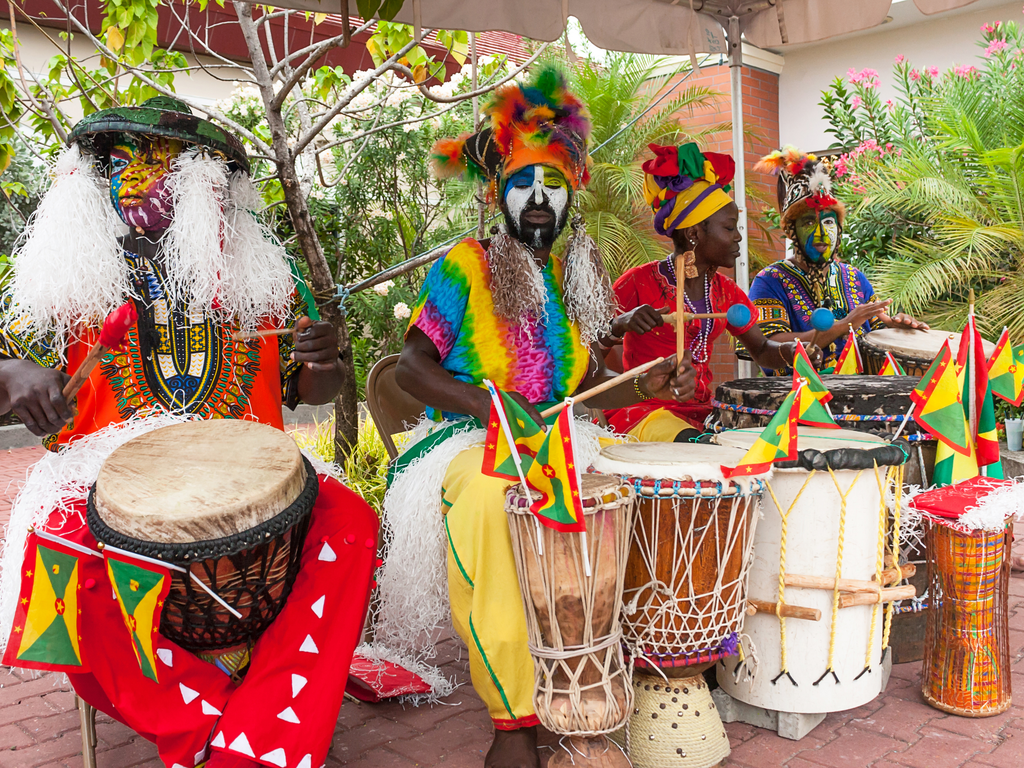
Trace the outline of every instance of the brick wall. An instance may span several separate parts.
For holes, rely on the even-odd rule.
[[[778,105],[779,95],[779,80],[776,74],[744,66],[742,70],[743,106],[746,136],[745,154],[746,180],[748,191],[748,246],[766,260],[774,260],[784,256],[784,247],[780,239],[764,239],[754,221],[765,207],[775,205],[775,178],[750,171],[758,158],[780,146]],[[683,117],[686,125],[705,128],[721,124],[731,125],[730,72],[727,64],[704,67],[679,88],[701,85],[719,92],[711,107]],[[737,377],[737,360],[733,352],[733,338],[726,334],[718,339],[711,360],[715,384]],[[731,126],[714,135],[705,144],[705,149],[733,154]],[[666,84],[668,88],[685,75],[680,76]],[[751,268],[751,278],[756,272],[756,267]]]

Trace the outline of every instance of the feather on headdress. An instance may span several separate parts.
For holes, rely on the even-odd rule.
[[[564,73],[554,65],[548,64],[539,68],[531,81],[523,84],[509,83],[497,89],[483,106],[482,112],[489,124],[477,134],[438,141],[434,146],[431,157],[432,168],[439,179],[460,176],[471,178],[483,176],[495,184],[524,167],[536,164],[552,166],[562,172],[574,189],[578,189],[589,181],[587,143],[591,127],[589,116],[582,102],[568,90]]]
[[[842,225],[845,218],[845,206],[833,195],[831,178],[825,164],[813,154],[804,153],[789,144],[762,157],[754,167],[754,171],[770,173],[778,177],[777,190],[777,201],[783,229],[798,218],[802,212],[808,209],[816,211],[832,210],[836,212]]]

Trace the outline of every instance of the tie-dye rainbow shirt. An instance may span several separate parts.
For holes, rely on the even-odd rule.
[[[484,249],[474,239],[466,239],[455,246],[433,266],[427,276],[412,314],[409,327],[417,327],[431,339],[440,353],[442,366],[458,380],[478,385],[488,378],[501,390],[519,392],[532,403],[559,401],[574,392],[587,373],[589,362],[589,350],[581,341],[578,329],[567,317],[562,299],[562,265],[553,256],[542,271],[547,293],[546,314],[543,323],[530,319],[528,328],[496,316],[490,284],[490,272]],[[437,421],[443,417],[429,407],[426,412]],[[444,418],[458,418],[456,414],[443,413]]]

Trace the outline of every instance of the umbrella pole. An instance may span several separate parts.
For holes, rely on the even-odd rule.
[[[740,22],[739,16],[731,16],[728,25],[728,35],[731,101],[732,141],[736,169],[734,180],[735,200],[739,210],[738,226],[743,238],[740,244],[740,256],[736,263],[735,272],[735,282],[745,293],[749,291],[748,244],[747,211],[745,185],[744,130],[742,86],[742,48]],[[753,366],[749,361],[738,360],[738,374],[740,378],[748,378],[753,376]]]

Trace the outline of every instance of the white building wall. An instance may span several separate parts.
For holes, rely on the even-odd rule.
[[[819,102],[821,93],[836,76],[844,77],[850,68],[877,70],[881,75],[883,99],[896,96],[892,86],[894,57],[903,53],[917,69],[936,65],[941,71],[955,64],[975,64],[984,53],[974,44],[981,39],[980,26],[985,23],[1011,20],[1024,24],[1021,2],[995,4],[981,0],[978,11],[970,7],[960,14],[925,17],[912,8],[901,8],[894,3],[892,14],[906,13],[913,22],[905,26],[887,25],[843,39],[785,50],[779,86],[780,137],[783,144],[792,144],[807,151],[826,149],[834,142],[833,137],[825,132],[826,126]]]

